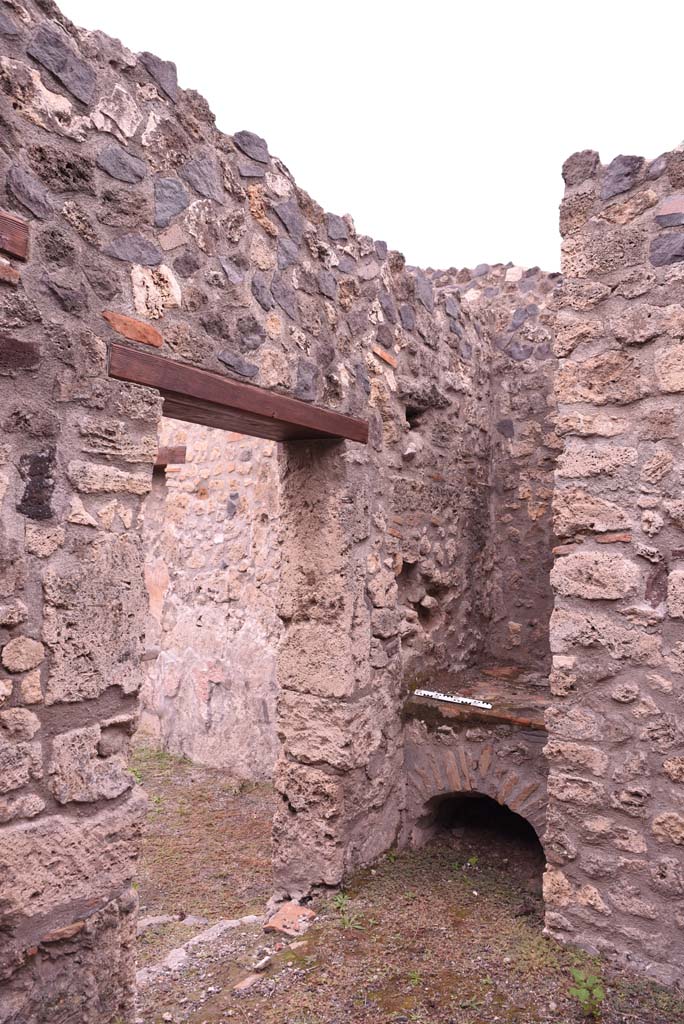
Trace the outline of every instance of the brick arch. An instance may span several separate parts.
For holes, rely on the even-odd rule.
[[[547,770],[542,751],[545,738],[544,732],[511,729],[505,736],[493,729],[467,729],[430,731],[424,723],[415,720],[407,727],[405,753],[407,773],[406,817],[402,833],[403,844],[420,844],[430,838],[432,827],[429,817],[429,808],[436,798],[462,794],[487,796],[521,816],[531,824],[543,847],[546,823],[547,789]]]

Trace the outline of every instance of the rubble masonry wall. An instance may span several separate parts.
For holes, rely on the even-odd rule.
[[[613,955],[669,984],[681,977],[684,960],[684,837],[682,696],[684,692],[684,506],[682,502],[684,411],[684,234],[684,153],[676,151],[649,163],[639,157],[621,156],[603,168],[596,153],[588,151],[573,155],[563,167],[567,189],[561,212],[564,278],[556,326],[558,430],[565,442],[555,473],[554,518],[560,541],[551,578],[556,600],[551,623],[553,705],[547,714],[550,771],[546,853],[553,866],[546,875],[547,928],[552,934]]]
[[[0,1021],[13,1024],[70,1018],[103,1024],[133,1015],[134,872],[146,802],[125,765],[138,717],[138,692],[145,678],[149,600],[144,577],[144,505],[152,490],[161,408],[157,394],[107,377],[109,343],[149,346],[161,355],[370,419],[370,443],[294,443],[278,448],[280,523],[278,762],[274,776],[281,800],[273,830],[276,891],[296,895],[314,884],[332,884],[394,843],[404,803],[402,729],[404,674],[400,636],[412,629],[427,664],[466,661],[481,647],[487,580],[476,571],[488,516],[490,344],[478,316],[463,313],[456,289],[436,292],[426,274],[405,268],[402,256],[356,232],[350,218],[327,214],[297,187],[286,169],[253,134],[221,135],[203,98],[177,87],[173,65],[69,25],[50,1],[12,3],[0,6],[0,207],[29,221],[29,259],[0,262],[0,581],[0,756],[3,765],[0,801]],[[441,617],[427,598],[435,594],[451,607]],[[425,596],[405,590],[416,579]]]

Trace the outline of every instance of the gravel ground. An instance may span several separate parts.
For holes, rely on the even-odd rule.
[[[684,1024],[684,997],[611,969],[604,963],[543,938],[540,887],[543,855],[531,834],[488,827],[487,820],[475,815],[442,832],[423,850],[388,854],[373,868],[357,873],[344,892],[320,894],[311,904],[319,916],[301,941],[265,934],[259,923],[230,928],[218,939],[192,947],[181,970],[161,972],[140,991],[139,1019],[144,1024],[350,1024],[575,1024],[586,1019],[570,994],[572,967],[599,974],[607,991],[600,1018],[605,1024]],[[270,819],[275,798],[267,786],[241,786],[220,773],[159,754],[139,753],[136,767],[152,799],[139,886],[144,914],[198,914],[210,924],[222,919],[262,913],[270,892]],[[180,921],[147,930],[140,940],[140,967],[152,964],[205,926]],[[240,994],[233,988],[251,975],[256,980]],[[255,964],[269,959],[255,975]]]

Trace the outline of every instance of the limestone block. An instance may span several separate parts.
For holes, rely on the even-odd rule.
[[[21,678],[20,683],[20,695],[22,703],[31,705],[42,702],[41,674],[39,669],[35,669]]]
[[[555,869],[547,869],[544,874],[543,879],[543,894],[545,903],[552,906],[567,907],[573,902],[574,892],[572,885],[562,871]]]
[[[572,776],[552,770],[549,775],[548,782],[548,790],[549,798],[581,807],[603,807],[606,802],[606,794],[604,786],[600,783],[591,781],[578,776]]]
[[[0,626],[11,628],[16,627],[26,620],[28,613],[27,607],[23,601],[15,599],[7,603],[0,605]]]
[[[84,141],[90,126],[90,117],[75,114],[72,103],[64,96],[46,89],[37,70],[22,62],[3,56],[0,59],[0,83],[5,94],[12,97],[15,109],[27,120],[49,132],[78,141]]]
[[[135,474],[110,466],[73,460],[68,465],[68,477],[73,486],[82,493],[126,493],[140,495],[148,493],[151,488],[151,474]]]
[[[664,502],[666,511],[673,522],[682,529],[684,529],[684,498]]]
[[[658,200],[657,193],[652,189],[646,189],[623,201],[611,204],[602,210],[598,217],[616,224],[622,225],[630,222],[656,204]]]
[[[262,236],[255,234],[251,240],[250,249],[250,262],[255,265],[261,270],[265,271],[274,269],[276,262],[276,257],[272,246],[268,244]]]
[[[130,529],[133,519],[133,510],[114,499],[101,506],[98,510],[98,517],[101,525],[107,530],[112,530],[114,522],[118,520],[126,529]]]
[[[57,735],[53,741],[51,758],[48,769],[50,789],[58,803],[87,802],[117,797],[132,786],[132,778],[126,767],[126,759],[124,753],[116,753],[106,757],[100,756],[98,748],[101,738],[101,726],[96,725]]]
[[[82,438],[81,449],[84,453],[105,456],[122,460],[128,462],[153,464],[156,458],[157,446],[157,437],[151,432],[138,438],[123,421],[86,418],[79,423],[79,433]]]
[[[568,537],[580,531],[604,532],[622,530],[631,526],[630,516],[618,505],[599,496],[591,494],[580,488],[557,488],[554,494],[553,501],[554,529],[558,537]]]
[[[664,519],[656,510],[646,510],[642,513],[641,520],[641,530],[648,536],[656,536],[662,529],[664,525]]]
[[[567,360],[561,365],[554,381],[554,388],[558,401],[562,403],[570,403],[587,402],[596,405],[615,404],[620,405],[632,403],[647,394],[647,388],[641,377],[639,367],[633,356],[623,350],[611,351],[580,361]]]
[[[588,842],[597,843],[609,842],[620,850],[636,854],[641,854],[647,852],[647,846],[642,832],[622,826],[616,825],[612,820],[600,815],[586,819],[583,823],[583,831]]]
[[[597,600],[614,600],[622,598],[636,591],[640,578],[640,569],[635,563],[620,555],[615,554],[591,552],[578,552],[557,559],[551,572],[551,583],[557,593],[564,595]]]
[[[675,570],[668,575],[668,590],[667,597],[668,611],[671,617],[676,618],[684,618],[684,570]]]
[[[325,763],[339,770],[348,770],[365,765],[381,749],[383,742],[383,727],[387,727],[390,710],[381,700],[368,698],[349,704],[312,695],[288,690],[281,692],[278,702],[281,738],[286,755],[305,764]]]
[[[684,756],[674,756],[667,759],[663,762],[663,770],[673,782],[684,782]]]
[[[12,693],[13,688],[12,679],[3,676],[0,680],[0,704],[1,706]]]
[[[122,142],[134,135],[142,119],[142,113],[130,94],[118,84],[115,84],[110,94],[102,98],[92,113],[93,123],[98,130],[112,133]]]
[[[640,693],[639,684],[631,680],[620,680],[612,688],[610,692],[611,699],[622,704],[630,704],[638,700]]]
[[[585,885],[580,888],[576,895],[577,902],[581,905],[589,908],[609,917],[612,912],[609,906],[605,903],[596,887],[591,885]]]
[[[599,613],[587,614],[557,607],[553,612],[550,625],[551,649],[554,654],[562,654],[571,651],[575,646],[584,647],[601,646],[617,659],[627,659],[637,664],[656,666],[662,663],[661,637],[655,634],[650,634],[636,627],[626,626]]]
[[[573,434],[584,437],[592,436],[613,437],[625,432],[628,427],[628,420],[622,417],[616,417],[605,414],[590,415],[583,413],[563,413],[556,416],[556,430],[560,435]]]
[[[48,568],[43,581],[45,605],[42,639],[52,654],[46,688],[46,702],[71,701],[99,696],[108,686],[119,685],[126,694],[136,692],[142,680],[137,662],[139,645],[147,612],[147,603],[142,579],[141,554],[137,540],[127,535],[105,534],[81,549],[79,564],[60,570]]]
[[[672,470],[674,462],[673,456],[669,451],[663,450],[658,450],[651,459],[643,465],[640,476],[642,481],[646,484],[654,485],[661,482]]]
[[[37,816],[45,807],[45,801],[36,794],[28,794],[26,795],[17,795],[0,798],[0,824],[5,824],[18,818],[32,818]]]
[[[678,393],[684,391],[684,343],[667,348],[661,349],[655,355],[655,373],[660,390],[666,393]]]
[[[657,440],[678,438],[678,410],[673,406],[666,406],[660,405],[652,409],[645,410],[640,414],[639,423],[639,436],[645,440]]]
[[[593,183],[589,183],[566,194],[561,204],[560,213],[560,230],[562,235],[566,236],[581,229],[589,217],[596,203],[597,198]]]
[[[684,816],[678,812],[672,811],[668,811],[657,816],[653,821],[651,826],[651,830],[658,842],[662,842],[669,841],[676,845],[684,845]]]
[[[608,765],[608,757],[605,752],[594,747],[586,746],[576,743],[564,742],[557,739],[551,739],[544,748],[544,754],[549,760],[562,762],[574,769],[585,769],[598,777],[605,775]]]
[[[344,850],[342,838],[344,823],[344,787],[341,779],[316,767],[281,760],[275,775],[276,788],[288,799],[279,802],[274,821],[275,878],[284,878],[290,895],[305,894],[313,879],[319,879],[327,884],[338,884],[344,874]]]
[[[36,821],[12,825],[0,833],[0,872],[5,882],[4,907],[8,914],[34,917],[72,906],[82,900],[96,902],[107,898],[112,891],[120,890],[133,877],[147,800],[143,793],[136,789],[128,800],[114,808],[108,808],[91,817],[74,819],[54,814]]]
[[[0,727],[0,793],[7,793],[25,785],[33,779],[40,778],[42,773],[42,753],[40,744],[36,742],[16,742],[10,733],[4,729]]]
[[[42,643],[26,636],[19,636],[9,641],[2,649],[2,663],[6,670],[14,673],[28,671],[38,666],[44,660],[45,650]]]
[[[608,286],[595,281],[573,279],[566,279],[563,283],[563,299],[568,308],[580,311],[585,311],[594,308],[610,296],[611,290]]]
[[[590,342],[602,335],[602,327],[600,322],[591,320],[582,320],[576,317],[560,314],[555,324],[554,353],[558,358],[568,356],[580,344]]]
[[[627,312],[609,321],[609,329],[619,341],[628,344],[643,344],[662,335],[677,337],[684,337],[684,313],[680,306],[671,305],[666,307],[651,306],[644,303],[631,306]]]
[[[606,476],[613,476],[625,468],[635,466],[638,461],[638,453],[635,448],[614,446],[602,448],[594,448],[570,445],[558,460],[557,475],[562,478]]]
[[[680,858],[668,857],[662,857],[656,862],[651,864],[650,871],[653,887],[660,892],[665,894],[679,897],[684,896],[684,864]]]
[[[607,230],[591,235],[574,235],[564,239],[561,248],[561,269],[563,274],[572,278],[594,278],[630,267],[645,263],[647,259],[645,232],[638,228],[619,227],[611,231]]]
[[[68,522],[79,525],[97,527],[97,521],[86,509],[81,499],[76,494],[71,498],[70,510],[67,518]]]
[[[65,537],[64,527],[55,526],[49,527],[39,526],[30,522],[26,527],[25,539],[27,551],[40,557],[48,557],[63,545]]]
[[[642,898],[640,888],[623,879],[619,884],[612,888],[609,895],[612,903],[615,907],[625,913],[649,920],[657,920],[658,912],[655,906]]]
[[[6,741],[30,741],[40,729],[40,721],[35,714],[26,709],[20,708],[11,708],[0,713],[0,737]]]
[[[291,625],[281,644],[279,655],[279,670],[281,685],[285,688],[326,697],[342,697],[351,695],[356,688],[353,639],[349,632],[344,630],[341,622],[339,631],[327,623],[304,622]]]
[[[178,281],[168,266],[162,264],[156,267],[133,266],[131,273],[134,303],[137,313],[152,319],[162,318],[167,308],[180,307],[182,300],[181,288]]]

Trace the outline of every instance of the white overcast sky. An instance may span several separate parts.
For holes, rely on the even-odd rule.
[[[508,261],[555,271],[559,267],[557,209],[562,193],[561,164],[570,153],[583,148],[598,149],[605,163],[621,152],[654,157],[682,142],[684,121],[681,54],[684,7],[680,0],[568,0],[563,3],[535,0],[221,0],[57,0],[74,23],[119,37],[130,50],[148,50],[177,63],[180,84],[206,96],[221,128],[229,134],[245,128],[263,136],[306,191],[329,211],[353,215],[358,231],[386,241],[415,265],[447,268]]]

